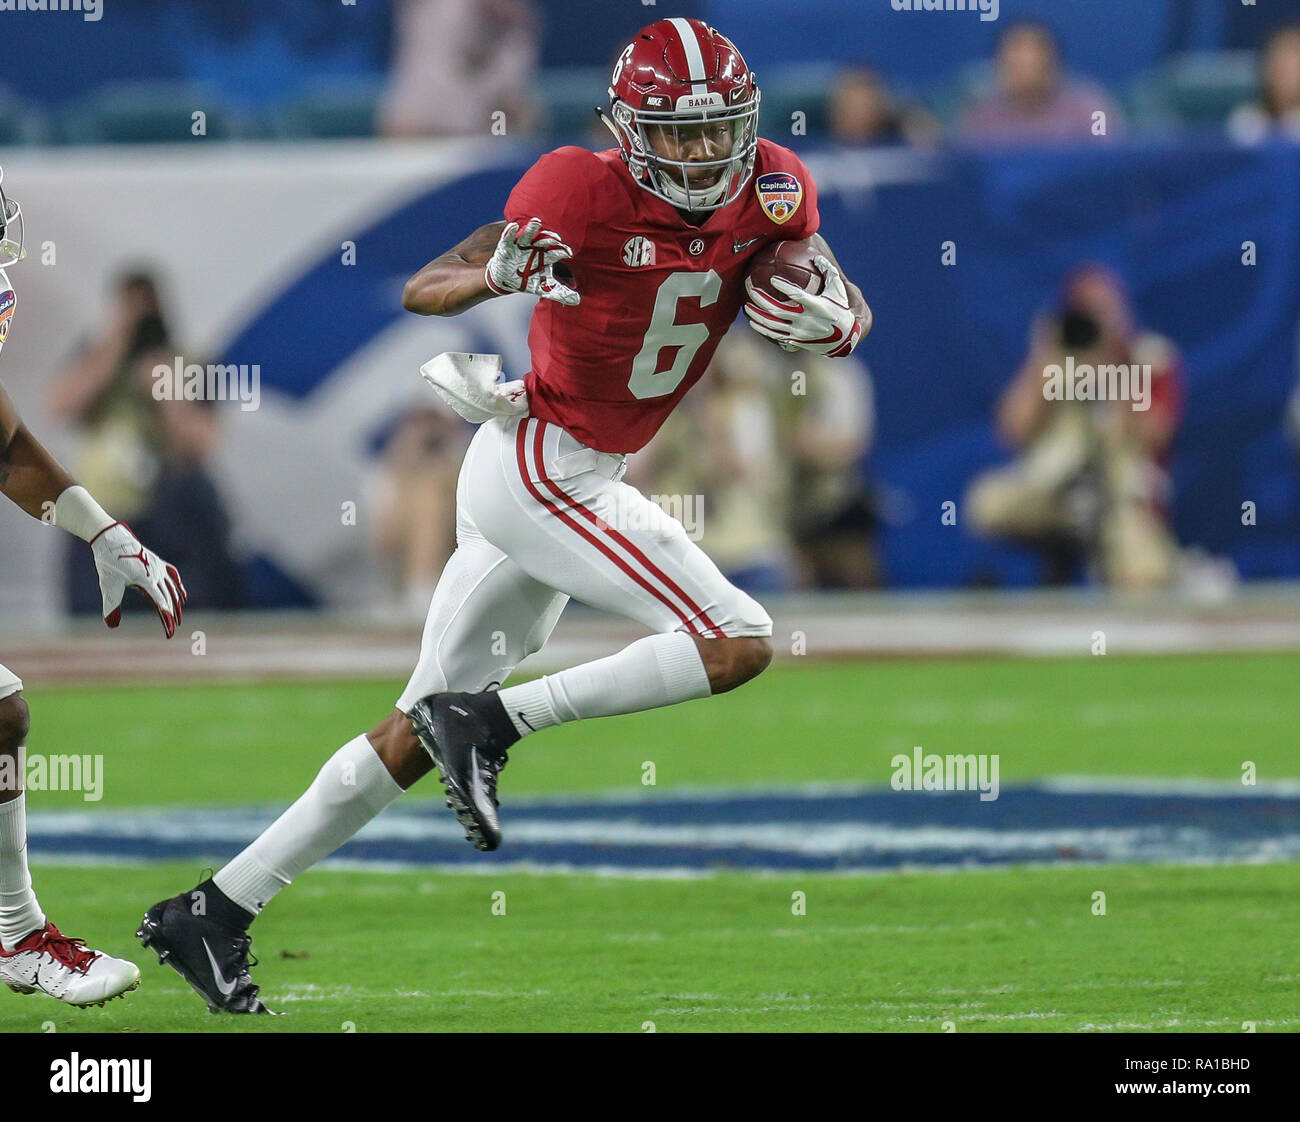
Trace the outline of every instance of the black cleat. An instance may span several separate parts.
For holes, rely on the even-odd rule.
[[[498,816],[497,777],[508,761],[507,750],[519,737],[494,690],[480,693],[447,692],[430,695],[414,705],[408,715],[416,735],[436,766],[447,795],[447,803],[467,832],[465,837],[481,851],[496,850],[503,841]]]
[[[193,915],[190,892],[155,904],[145,915],[136,934],[144,947],[154,950],[160,963],[170,965],[204,999],[211,1013],[266,1014],[272,1013],[258,997],[259,987],[252,982],[248,969],[258,961],[250,956],[251,937],[244,931],[220,923],[205,915]]]

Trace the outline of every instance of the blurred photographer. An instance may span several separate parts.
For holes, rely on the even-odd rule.
[[[462,420],[446,409],[414,406],[401,415],[382,443],[380,468],[371,498],[374,514],[369,539],[370,551],[384,566],[386,603],[380,606],[400,618],[424,619],[441,571],[456,546],[455,496],[460,465],[471,433]]]
[[[80,453],[79,473],[96,495],[102,495],[125,522],[135,519],[146,505],[158,473],[163,433],[147,375],[155,352],[173,346],[155,278],[145,270],[129,270],[117,279],[105,326],[85,343],[54,379],[50,403],[57,414],[81,428],[86,437]]]
[[[204,400],[156,400],[154,368],[172,365],[180,351],[168,323],[158,281],[148,269],[131,269],[118,276],[104,327],[85,342],[52,381],[51,407],[84,434],[78,461],[79,477],[119,515],[185,570],[191,608],[240,608],[243,600],[241,577],[230,544],[231,528],[223,500],[207,466],[220,434],[218,403]],[[94,575],[78,564],[66,568],[67,607],[74,615],[98,612],[101,596]]]
[[[1179,354],[1169,339],[1138,328],[1122,281],[1100,266],[1085,265],[1068,276],[1056,311],[1038,318],[1032,329],[1028,357],[998,403],[997,426],[1000,439],[1019,453],[1011,464],[976,477],[967,495],[968,516],[977,533],[1026,545],[1044,555],[1044,584],[1068,584],[1081,561],[1089,563],[1107,584],[1127,591],[1167,586],[1174,574],[1178,550],[1168,524],[1168,459],[1180,417],[1181,375]]]

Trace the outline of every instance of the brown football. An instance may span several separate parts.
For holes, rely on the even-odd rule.
[[[813,261],[818,252],[806,242],[785,240],[772,243],[761,250],[755,257],[748,276],[754,287],[780,302],[787,302],[789,297],[772,286],[771,279],[778,276],[814,295],[820,294],[824,283],[822,276],[817,270]]]

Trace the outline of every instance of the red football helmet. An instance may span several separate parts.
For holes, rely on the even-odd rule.
[[[621,146],[626,163],[640,185],[675,207],[692,212],[715,211],[738,199],[752,175],[757,151],[757,124],[761,94],[741,54],[728,38],[698,19],[669,18],[643,28],[621,54],[613,72],[609,93],[612,122],[604,118]]]

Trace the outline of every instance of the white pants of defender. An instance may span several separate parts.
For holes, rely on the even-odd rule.
[[[23,686],[21,680],[4,666],[0,664],[0,701],[22,690]]]
[[[772,620],[756,601],[728,581],[682,526],[634,488],[621,482],[627,457],[595,451],[558,426],[532,417],[519,420],[493,420],[480,426],[462,464],[457,491],[457,545],[438,582],[424,630],[419,661],[396,706],[405,713],[422,697],[446,690],[475,692],[504,681],[520,662],[543,646],[570,598],[635,620],[656,633],[683,630],[706,637],[771,636]]]

